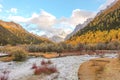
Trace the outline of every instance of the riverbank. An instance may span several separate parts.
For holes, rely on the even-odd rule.
[[[79,80],[120,80],[120,75],[119,77],[120,73],[120,59],[118,58],[95,58],[97,59],[92,59],[81,64],[79,69],[78,72],[78,76]]]
[[[58,79],[53,79],[56,80],[78,80],[78,74],[77,76],[79,67],[83,62],[85,62],[91,59],[97,58],[100,56],[92,55],[80,55],[78,56],[69,56],[56,58],[48,59],[42,57],[32,58],[29,59],[24,62],[12,62],[14,61],[8,62],[0,62],[0,71],[7,70],[9,70],[10,71],[9,80],[26,80],[30,78],[34,80],[35,77],[36,79],[37,75],[36,77],[33,75],[33,70],[31,68],[34,62],[35,63],[36,63],[38,66],[43,59],[46,60],[50,60],[52,61],[54,65],[56,65],[57,68],[59,72],[59,74],[57,78]],[[107,56],[107,54],[104,56],[109,57],[114,57],[117,55],[115,54],[108,54]],[[46,78],[49,78],[53,75],[50,75]],[[45,79],[48,80],[50,79]],[[43,76],[42,78],[44,78]]]
[[[78,78],[77,74],[78,70],[80,64],[83,63],[83,62],[96,57],[96,56],[83,55],[81,56],[73,56],[58,58],[48,59],[51,60],[54,64],[54,66],[55,64],[59,72],[59,76],[58,76],[57,80],[77,80]],[[32,77],[34,77],[33,72],[33,70],[31,68],[34,62],[35,63],[38,65],[40,64],[40,61],[44,60],[42,59],[46,60],[47,60],[47,59],[40,57],[36,58],[32,58],[24,62],[0,62],[0,70],[6,70],[6,69],[10,71],[9,80],[25,80],[29,78],[30,77],[34,78]],[[50,77],[49,75],[48,79]]]

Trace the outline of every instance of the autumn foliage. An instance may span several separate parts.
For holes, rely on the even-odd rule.
[[[40,64],[40,66],[38,66],[34,63],[32,67],[33,70],[34,68],[34,73],[35,75],[46,74],[50,74],[58,72],[57,67],[56,69],[56,65],[55,67],[52,62],[49,60],[48,61],[42,60]]]

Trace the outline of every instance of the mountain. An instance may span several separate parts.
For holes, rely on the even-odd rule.
[[[41,37],[48,39],[53,42],[60,43],[58,42],[64,41],[64,37],[60,36],[61,35],[57,35],[49,36],[49,37],[46,35],[42,35]]]
[[[78,24],[75,28],[72,33],[68,34],[65,39],[66,40],[67,40],[72,36],[77,33],[80,29],[84,28],[92,19],[93,18],[91,18],[87,19],[83,24]]]
[[[23,30],[22,26],[14,22],[7,22],[0,20],[0,45],[5,45],[9,44],[13,45],[20,44],[36,44],[44,42],[50,42],[50,41],[44,38],[42,38],[36,35],[32,35],[34,34],[27,32],[24,28]]]
[[[120,0],[118,0],[114,2],[113,1],[112,5],[110,5],[107,7],[108,8],[99,13],[99,15],[98,15],[88,24],[83,28],[81,29],[74,35],[68,40],[65,42],[73,44],[82,43],[86,43],[84,44],[88,43],[92,44],[97,43],[104,42],[106,43],[116,40],[120,41]]]
[[[55,35],[50,38],[49,39],[54,42],[58,42],[57,43],[65,40],[63,39],[65,38],[63,38],[59,36]]]
[[[41,35],[42,38],[47,38],[48,40],[48,36],[46,35]]]

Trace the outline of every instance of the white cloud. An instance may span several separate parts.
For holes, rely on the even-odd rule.
[[[2,9],[0,9],[0,12],[2,12]]]
[[[81,24],[85,22],[84,21],[88,20],[87,19],[95,16],[95,12],[85,11],[86,10],[75,9],[75,11],[74,9],[70,18],[61,18],[60,22],[65,23],[63,24],[68,24],[75,27],[77,25],[81,23]]]
[[[11,8],[10,11],[11,13],[15,13],[16,14],[18,10],[17,8]]]
[[[3,6],[0,4],[0,12],[2,12],[2,10]]]
[[[3,8],[2,4],[0,4],[0,8]]]
[[[94,14],[94,12],[91,12],[77,9],[75,11],[74,9],[70,17],[69,18],[63,17],[59,19],[58,19],[53,15],[43,10],[41,10],[40,14],[34,13],[33,13],[31,17],[27,18],[26,18],[19,16],[9,16],[8,19],[16,22],[21,22],[29,24],[33,24],[36,25],[38,30],[40,31],[44,31],[46,35],[47,33],[48,37],[49,35],[52,36],[56,35],[64,37],[72,31],[75,27],[77,25],[80,23],[82,23],[87,19],[93,16]],[[38,33],[37,31],[36,33]]]
[[[29,18],[28,22],[33,24],[37,24],[40,28],[44,28],[42,27],[46,28],[51,27],[55,24],[56,18],[56,17],[49,13],[43,10],[42,10],[40,14],[33,13],[33,14],[31,18]]]
[[[19,16],[11,16],[11,14],[8,18],[8,19],[13,21],[16,22],[22,22],[26,23],[28,20],[29,19]]]
[[[98,10],[103,10],[107,8],[107,6],[108,6],[112,3],[118,1],[116,0],[106,0],[106,2],[99,7]]]
[[[82,23],[88,18],[92,17],[92,14],[94,13],[86,11],[78,9],[75,10],[73,10],[71,18],[71,23],[75,25],[79,24],[77,23]]]

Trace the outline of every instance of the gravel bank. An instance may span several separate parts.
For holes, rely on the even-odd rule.
[[[79,66],[80,66],[80,64],[88,60],[95,58],[97,58],[97,56],[81,55],[83,56],[70,56],[58,58],[49,59],[57,66],[59,73],[60,71],[58,78],[54,80],[78,80],[77,74]],[[5,70],[7,70],[11,71],[9,76],[9,80],[27,80],[28,77],[33,76],[33,70],[31,70],[31,67],[33,63],[40,64],[40,60],[41,61],[45,58],[40,58],[41,57],[37,58],[33,58],[26,60],[28,61],[22,62],[0,62],[0,71]],[[117,55],[112,55],[114,54],[110,55],[108,54],[105,56],[110,57],[114,57]],[[44,80],[51,80],[51,78],[50,78],[51,76],[46,77]],[[47,60],[46,58],[45,60]]]

